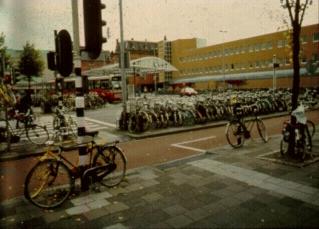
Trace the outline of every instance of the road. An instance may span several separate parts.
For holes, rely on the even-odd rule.
[[[124,151],[128,160],[128,169],[144,166],[158,164],[198,154],[204,153],[206,150],[227,144],[224,132],[225,132],[225,126],[218,127],[179,133],[156,137],[136,140],[127,140],[120,143],[119,145]],[[0,164],[0,201],[2,201],[23,195],[23,190],[24,180],[26,175],[33,165],[37,162],[37,158],[33,157],[29,157],[21,160],[2,162]],[[264,120],[267,130],[269,136],[280,134],[283,121],[289,117],[278,117]],[[312,111],[307,113],[307,117],[317,124],[319,123],[319,111]],[[77,157],[77,151],[66,153],[67,157],[76,163]],[[87,111],[88,117],[93,119],[92,113],[95,119],[99,118],[99,116],[105,117],[101,114],[96,113],[92,111],[90,115]],[[252,133],[252,141],[259,141],[263,144],[267,144],[262,142],[258,137],[256,133]],[[104,134],[109,134],[110,129],[104,129],[99,133]],[[233,149],[229,146],[229,153],[231,153]],[[105,119],[100,121],[101,122],[109,121]],[[122,135],[117,137],[124,139]],[[248,140],[245,144],[249,144]]]

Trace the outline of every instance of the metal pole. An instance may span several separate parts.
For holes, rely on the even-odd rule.
[[[126,79],[124,61],[124,40],[123,23],[122,4],[122,0],[119,0],[119,7],[120,25],[120,55],[121,69],[122,89],[122,93],[123,111],[123,115],[124,123],[126,123],[127,105],[127,94]]]
[[[85,129],[85,125],[84,110],[85,106],[83,89],[81,73],[81,59],[80,55],[79,34],[78,9],[78,0],[71,0],[72,4],[72,10],[73,32],[73,39],[74,61],[74,71],[77,77],[75,81],[76,93],[76,98],[75,102],[76,106],[76,113],[78,129],[77,128],[78,133],[78,137],[77,139],[78,143],[83,143],[85,135],[86,130]],[[86,166],[89,162],[89,156],[87,152],[86,147],[78,147],[79,153],[79,161],[78,166]],[[84,188],[84,185],[81,187]]]
[[[227,32],[226,30],[221,30],[219,31],[223,34],[222,47],[223,52],[222,56],[223,54],[222,59],[222,68],[223,76],[224,86],[224,90],[226,89],[226,85],[225,74],[225,62],[224,64],[225,60],[224,62],[225,55],[224,40],[224,33],[228,33]]]
[[[276,60],[276,55],[273,55],[273,90],[277,89],[276,88],[276,66],[275,68]]]

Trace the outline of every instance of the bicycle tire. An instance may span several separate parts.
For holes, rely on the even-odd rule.
[[[105,176],[103,180],[100,181],[101,184],[107,187],[113,187],[121,183],[123,180],[125,176],[126,172],[126,158],[121,149],[115,146],[109,146],[111,147],[106,147],[98,151],[93,160],[93,167],[97,166],[110,165],[116,165],[115,169]]]
[[[316,132],[315,128],[315,124],[310,120],[306,120],[308,121],[306,123],[311,137],[313,137],[315,134],[315,130]]]
[[[34,124],[33,125],[29,125],[26,130],[26,135],[29,141],[37,145],[41,145],[45,144],[45,142],[49,140],[49,135],[48,131],[45,126],[42,126]]]
[[[243,128],[242,124],[238,121],[231,121],[227,124],[225,134],[226,134],[226,138],[229,144],[234,148],[240,148],[243,144],[245,139],[244,134]]]
[[[265,143],[268,142],[268,135],[266,129],[266,128],[263,121],[262,120],[258,118],[256,121],[257,127],[258,132],[260,136]]]
[[[26,199],[30,201],[34,205],[43,209],[50,209],[55,208],[63,204],[70,195],[73,190],[74,186],[74,181],[68,168],[64,163],[53,159],[45,159],[45,160],[38,162],[30,171],[27,175],[25,180],[24,189],[24,195]]]

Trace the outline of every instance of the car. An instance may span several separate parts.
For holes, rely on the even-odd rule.
[[[119,90],[110,90],[95,88],[97,89],[91,89],[90,92],[94,92],[98,94],[105,102],[113,103],[114,102],[120,102],[122,98],[121,91]]]
[[[184,96],[188,96],[197,95],[198,93],[196,90],[190,87],[185,87],[180,90],[180,95],[182,96],[186,95]]]

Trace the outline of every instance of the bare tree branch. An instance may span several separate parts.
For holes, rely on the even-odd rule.
[[[300,25],[302,25],[303,20],[307,6],[309,5],[307,4],[311,4],[311,0],[309,3],[309,0],[306,0],[306,1],[302,9],[301,8],[302,13],[300,17],[300,23],[299,21]]]
[[[288,10],[290,19],[292,24],[293,24],[294,20],[292,13],[292,4],[288,1],[290,0],[286,0],[286,6]]]

